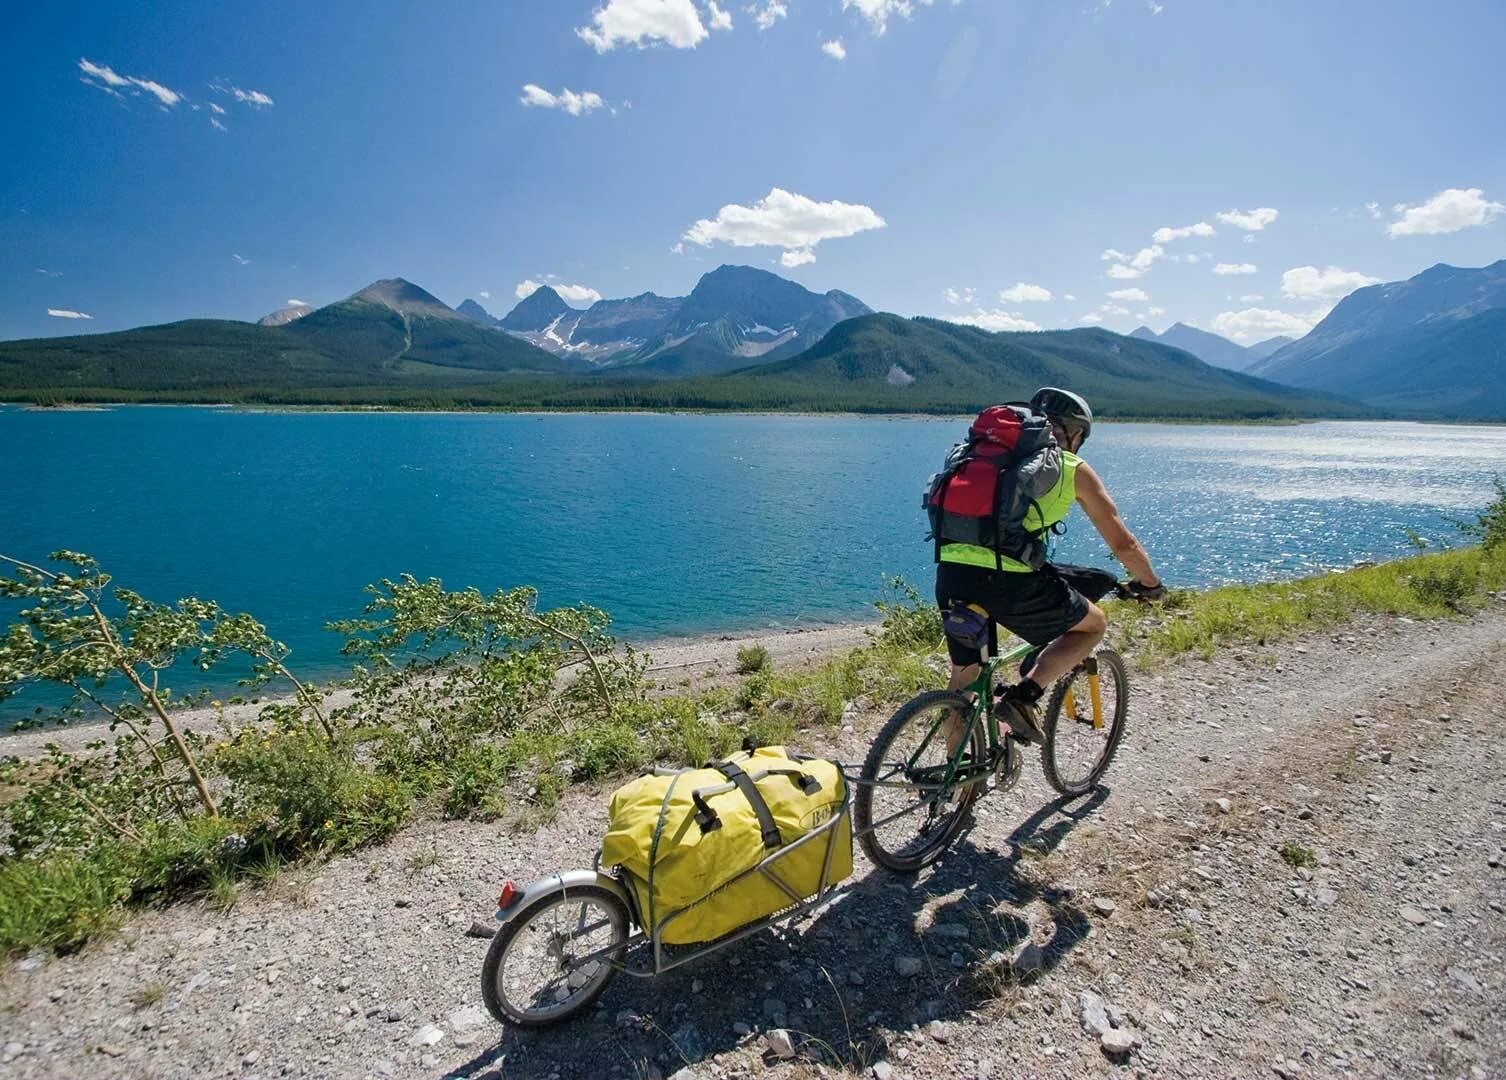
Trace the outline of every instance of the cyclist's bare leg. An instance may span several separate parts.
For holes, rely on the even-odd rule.
[[[944,721],[943,726],[947,741],[948,756],[953,756],[966,735],[965,715],[956,710],[952,710]],[[959,690],[969,685],[977,679],[981,672],[981,664],[974,664],[963,667],[953,664],[948,685],[949,690]]]
[[[1072,670],[1092,653],[1104,637],[1107,627],[1106,616],[1096,604],[1090,603],[1087,615],[1069,631],[1048,645],[1038,656],[1028,675],[1038,685],[1045,688]]]

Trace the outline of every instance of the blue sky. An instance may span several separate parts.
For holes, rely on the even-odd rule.
[[[1353,286],[1409,276],[1438,261],[1478,266],[1506,256],[1506,6],[1495,0],[1420,3],[1161,0],[495,0],[489,3],[27,5],[9,13],[1,82],[9,114],[0,171],[0,338],[111,330],[190,317],[254,319],[295,299],[329,304],[379,277],[406,276],[453,305],[471,295],[501,314],[523,282],[552,280],[575,297],[686,293],[702,273],[726,261],[766,267],[816,289],[843,288],[879,309],[975,320],[994,328],[1190,323],[1248,340],[1304,329]]]

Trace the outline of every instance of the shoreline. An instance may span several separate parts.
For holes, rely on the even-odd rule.
[[[548,416],[569,415],[678,416],[732,415],[889,420],[954,420],[971,418],[973,411],[837,410],[726,408],[616,408],[593,407],[571,408],[513,408],[503,405],[481,405],[465,408],[437,408],[388,404],[366,405],[355,403],[296,404],[225,401],[145,401],[105,400],[42,406],[28,399],[3,399],[0,406],[26,412],[108,412],[120,408],[199,408],[251,413],[290,414],[333,413],[360,415],[373,414]],[[1335,416],[1226,417],[1212,416],[1098,416],[1095,424],[1159,424],[1183,426],[1296,426],[1324,422],[1433,424],[1461,426],[1506,424],[1506,420],[1444,420],[1397,415],[1358,418]]]
[[[688,682],[714,685],[721,680],[737,677],[737,651],[758,645],[768,649],[770,662],[778,669],[798,668],[866,644],[880,623],[868,621],[742,634],[719,633],[641,642],[621,642],[650,659],[646,677],[664,689],[683,688]],[[21,729],[0,728],[0,753],[26,758],[40,756],[50,742],[76,752],[108,730],[107,720],[99,718],[68,725]],[[292,702],[292,692],[259,697],[257,702],[217,706],[207,705],[173,711],[184,731],[208,732],[223,729],[233,732],[257,722],[262,711],[270,705]],[[336,709],[350,702],[352,690],[323,683],[326,705]],[[672,687],[670,681],[679,679],[679,687]]]

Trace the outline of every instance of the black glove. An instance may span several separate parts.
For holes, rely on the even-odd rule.
[[[1132,580],[1127,584],[1128,591],[1138,600],[1149,602],[1159,601],[1164,598],[1166,590],[1164,584],[1159,583],[1154,586],[1147,586],[1137,581]]]

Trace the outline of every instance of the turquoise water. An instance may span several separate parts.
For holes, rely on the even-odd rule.
[[[589,602],[611,612],[620,635],[634,640],[868,619],[886,575],[899,574],[928,591],[932,558],[918,492],[966,424],[961,420],[785,416],[279,413],[184,407],[128,407],[77,413],[0,407],[0,552],[35,561],[62,547],[94,553],[119,582],[160,600],[194,593],[254,614],[294,649],[294,667],[317,676],[339,668],[338,641],[323,624],[359,611],[364,584],[406,571],[457,587],[538,586],[543,606]],[[1506,473],[1506,429],[1389,423],[1326,423],[1296,427],[1100,425],[1086,451],[1166,579],[1181,586],[1284,577],[1410,552],[1404,528],[1451,540],[1444,518],[1485,504],[1493,472]],[[1060,558],[1107,565],[1106,550],[1078,513],[1059,547]]]

